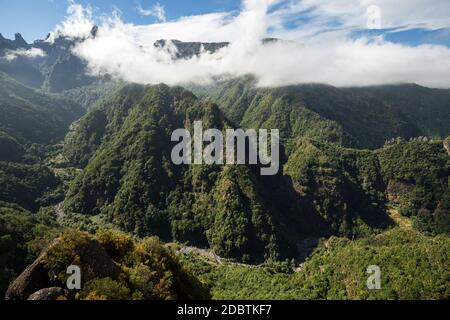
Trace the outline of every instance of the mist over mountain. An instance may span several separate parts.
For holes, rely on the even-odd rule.
[[[16,33],[14,40],[6,39],[0,34],[0,70],[6,73],[18,81],[35,88],[41,88],[47,91],[59,93],[63,91],[84,87],[99,81],[102,77],[90,76],[87,63],[73,52],[74,48],[86,39],[68,37],[61,35],[50,39],[50,35],[44,40],[37,40],[30,44],[23,39],[20,33]],[[219,43],[185,42],[174,40],[162,40],[157,41],[153,44],[155,48],[169,53],[174,60],[183,59],[190,59],[205,52],[214,53],[230,44],[225,42]],[[98,28],[93,26],[90,36],[95,38]]]
[[[199,95],[220,105],[230,120],[245,128],[280,128],[284,138],[294,138],[300,136],[307,136],[347,146],[373,148],[381,147],[387,140],[398,137],[407,139],[420,136],[443,137],[450,135],[450,115],[449,110],[450,90],[431,89],[412,84],[354,88],[339,88],[318,84],[300,85],[276,88],[257,88],[255,79],[251,76],[222,82],[206,87],[192,85],[191,89]]]
[[[52,43],[45,40],[37,40],[31,44],[26,43],[20,34],[16,34],[15,40],[10,40],[0,37],[0,69],[17,80],[25,84],[35,88],[42,88],[51,92],[57,92],[87,85],[93,82],[95,78],[88,76],[86,65],[79,58],[72,54],[72,50],[77,40],[61,37],[56,38]]]
[[[450,103],[448,47],[436,45],[407,46],[373,38],[353,39],[346,33],[314,41],[315,35],[287,41],[267,31],[275,29],[284,30],[277,21],[296,7],[271,8],[272,0],[260,2],[246,0],[240,12],[230,15],[218,13],[166,22],[160,5],[157,14],[160,23],[145,25],[126,24],[118,13],[94,25],[92,9],[71,2],[68,16],[43,40],[27,43],[18,32],[13,39],[0,38],[0,294],[11,300],[67,299],[72,300],[270,299],[449,299],[450,209]],[[193,135],[195,121],[202,121],[204,129],[279,129],[280,168],[276,176],[260,176],[262,164],[222,165],[176,165],[171,159],[173,131],[184,127]],[[79,265],[83,270],[83,287],[76,291],[66,290],[67,265]],[[367,290],[367,266],[378,265],[383,271],[383,286],[378,290]],[[140,6],[140,12],[156,15]]]

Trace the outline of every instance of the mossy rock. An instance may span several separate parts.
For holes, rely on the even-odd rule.
[[[73,264],[78,265],[81,269],[83,282],[97,277],[101,278],[108,277],[117,278],[120,272],[120,268],[116,264],[107,254],[105,250],[96,239],[92,239],[87,235],[80,232],[72,232],[54,240],[44,251],[8,288],[6,295],[6,300],[17,300],[26,299],[33,293],[41,289],[55,286],[64,287],[67,276],[67,267]]]

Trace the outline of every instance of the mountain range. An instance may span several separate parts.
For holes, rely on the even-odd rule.
[[[15,40],[6,39],[0,33],[0,71],[4,72],[16,80],[23,83],[28,86],[36,88],[40,88],[53,93],[60,93],[67,90],[79,88],[87,86],[99,80],[99,77],[88,75],[87,63],[72,53],[72,49],[79,43],[86,39],[80,38],[72,38],[60,35],[51,38],[50,33],[45,40],[37,40],[30,44],[27,43],[19,33],[15,33]],[[153,45],[158,48],[163,49],[176,48],[176,52],[175,59],[181,59],[190,58],[201,53],[204,50],[210,52],[214,52],[228,45],[226,42],[219,43],[184,42],[176,40],[162,40],[155,41]],[[90,37],[95,37],[97,31],[97,27],[93,27],[91,31]],[[29,54],[33,50],[39,50],[37,55]]]
[[[18,33],[13,41],[0,37],[0,258],[0,292],[7,292],[8,299],[23,299],[52,293],[55,297],[76,298],[63,290],[64,262],[79,261],[96,272],[87,276],[88,284],[78,297],[95,299],[104,298],[137,299],[245,297],[244,292],[259,282],[263,298],[424,298],[448,299],[450,288],[445,273],[448,262],[450,223],[450,89],[425,88],[411,83],[373,87],[338,88],[321,84],[305,84],[274,88],[258,87],[253,75],[218,81],[209,85],[186,84],[185,88],[127,83],[105,76],[100,78],[88,75],[86,64],[70,51],[79,39],[59,37],[27,44]],[[259,176],[259,165],[174,165],[170,157],[172,148],[171,133],[178,128],[192,129],[198,119],[208,128],[280,129],[281,171],[275,176]],[[362,292],[365,279],[356,278],[374,259],[391,271],[386,288],[377,293]],[[205,50],[214,52],[228,43],[188,43],[175,40],[159,40],[154,45],[161,48],[174,45],[177,49],[175,59],[189,58]],[[399,266],[416,274],[413,286],[406,285]],[[103,273],[95,263],[96,256],[111,267]],[[227,261],[225,265],[207,258],[210,251]],[[268,290],[274,278],[279,280],[278,292]],[[244,276],[249,282],[242,288],[234,288]],[[144,285],[149,280],[160,285],[150,289]],[[28,50],[41,50],[37,56],[27,56]],[[186,254],[187,249],[200,254]]]

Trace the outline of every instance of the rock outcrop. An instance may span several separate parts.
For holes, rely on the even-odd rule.
[[[50,287],[50,280],[48,275],[48,271],[45,266],[45,260],[47,256],[48,251],[59,243],[60,239],[55,239],[40,256],[19,275],[9,286],[5,296],[5,300],[23,300],[27,299],[30,295],[42,288]]]
[[[64,287],[67,285],[56,278],[49,275],[61,272],[65,272],[65,270],[50,270],[46,262],[48,258],[52,256],[52,251],[63,245],[64,241],[60,238],[57,238],[45,249],[43,253],[14,280],[9,287],[5,296],[6,300],[26,300],[24,299],[40,300],[47,295],[49,300],[57,294],[62,293],[54,288],[58,287]],[[120,269],[116,264],[108,255],[104,249],[96,239],[89,239],[80,247],[76,248],[73,254],[79,257],[82,279],[86,280],[87,273],[83,278],[83,270],[88,270],[90,275],[100,278],[107,278],[105,277],[115,278],[119,275]]]
[[[28,297],[28,300],[41,300],[43,301],[56,300],[60,297],[64,297],[68,295],[68,290],[65,290],[59,287],[51,287],[49,288],[45,288],[38,291],[34,293]]]
[[[443,146],[444,148],[447,152],[450,157],[450,137],[449,137],[445,139],[443,143]]]

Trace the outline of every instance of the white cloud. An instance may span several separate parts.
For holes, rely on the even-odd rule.
[[[182,84],[188,82],[206,83],[217,77],[239,76],[247,74],[256,74],[260,85],[271,86],[316,82],[339,86],[356,86],[406,82],[413,82],[430,87],[450,87],[450,49],[444,46],[424,45],[413,47],[387,42],[382,37],[353,39],[349,34],[353,30],[366,27],[367,21],[367,7],[375,3],[381,6],[383,23],[395,28],[410,28],[419,23],[433,29],[447,24],[447,18],[440,12],[447,7],[447,1],[433,0],[437,12],[432,12],[433,5],[428,1],[427,9],[423,4],[417,8],[408,7],[409,0],[395,1],[395,5],[387,1],[313,0],[292,1],[287,4],[280,0],[244,0],[241,12],[237,15],[226,12],[184,17],[174,21],[139,26],[124,22],[116,15],[101,22],[96,39],[89,38],[74,49],[75,53],[87,61],[91,72],[95,74],[109,73],[129,81],[144,83],[155,83]],[[230,46],[212,54],[204,52],[198,57],[173,61],[171,51],[154,48],[153,43],[159,39],[176,39],[184,41],[230,41]],[[75,21],[94,23],[87,10],[75,10]],[[261,45],[261,38],[275,36],[294,41],[284,41]],[[296,28],[285,28],[284,23],[300,16],[306,17]],[[76,23],[62,24],[73,27]],[[418,5],[420,1],[411,0]]]
[[[367,25],[368,15],[367,8],[376,6],[380,9],[381,17],[381,29],[390,29],[405,30],[417,28],[431,29],[450,28],[450,1],[446,0],[398,0],[396,1],[388,0],[294,0],[292,1],[286,1],[285,5],[280,8],[271,14],[272,18],[280,22],[297,17],[301,15],[308,18],[308,22],[300,24],[299,28],[306,29],[322,29],[330,28],[342,30],[357,29],[364,29]]]
[[[33,58],[42,57],[46,56],[45,52],[42,50],[38,48],[31,48],[29,49],[18,49],[13,51],[11,50],[6,51],[6,52],[3,58],[7,60],[8,61],[12,61],[19,57]]]
[[[166,20],[166,15],[164,6],[157,2],[157,3],[153,5],[150,9],[144,9],[140,3],[137,5],[137,9],[140,15],[145,16],[152,16],[156,18],[159,22],[165,22]]]
[[[57,25],[54,31],[50,33],[50,37],[46,40],[49,42],[53,42],[59,35],[63,35],[67,37],[74,38],[83,38],[88,37],[92,29],[93,25],[93,10],[90,6],[84,7],[81,5],[74,2],[74,0],[69,0],[69,5],[67,9],[67,15],[63,22]]]

